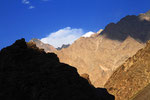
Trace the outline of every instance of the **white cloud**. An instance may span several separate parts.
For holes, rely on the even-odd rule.
[[[88,32],[81,36],[85,37],[89,37],[93,34],[95,34],[95,33],[91,31],[89,32]]]
[[[58,30],[58,31],[51,33],[46,37],[41,39],[41,41],[45,43],[50,44],[57,48],[57,47],[61,47],[63,43],[64,44],[71,44],[80,37],[84,34],[83,28],[82,30],[81,28],[77,29],[76,28],[72,29],[71,27],[66,27],[66,28]]]
[[[28,6],[29,9],[32,9],[36,7],[34,6],[33,6],[29,0],[22,0],[22,3]]]
[[[22,3],[25,4],[30,4],[30,1],[26,0],[22,0]]]
[[[36,8],[33,6],[29,6],[29,10],[30,9]]]

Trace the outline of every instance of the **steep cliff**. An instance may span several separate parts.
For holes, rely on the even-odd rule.
[[[150,82],[150,41],[148,41],[145,48],[144,48],[140,50],[132,57],[131,57],[115,71],[109,79],[105,85],[105,86],[109,91],[111,93],[115,95],[116,99],[117,100],[129,100],[133,97],[139,93],[139,91],[143,90]],[[143,100],[145,100],[144,99],[140,99]],[[148,98],[146,99],[147,100],[148,100]]]

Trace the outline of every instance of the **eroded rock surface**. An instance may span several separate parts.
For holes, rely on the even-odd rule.
[[[145,48],[144,48],[140,50],[132,57],[131,57],[115,71],[105,85],[105,89],[106,87],[109,91],[111,93],[116,96],[116,100],[129,100],[134,96],[136,96],[139,91],[143,90],[148,84],[149,86],[150,80],[150,41],[148,41]],[[140,100],[145,100],[144,98]],[[149,98],[145,99],[148,100]],[[145,90],[147,90],[146,88]]]

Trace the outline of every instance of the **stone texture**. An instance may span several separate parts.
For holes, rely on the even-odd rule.
[[[148,41],[145,48],[144,48],[140,50],[132,57],[131,57],[115,71],[105,85],[105,88],[107,88],[111,94],[115,95],[116,99],[114,100],[129,100],[136,95],[137,95],[137,93],[145,88],[150,82],[150,41]],[[143,99],[140,100],[144,100],[144,97]],[[148,99],[149,98],[145,99],[148,100]]]

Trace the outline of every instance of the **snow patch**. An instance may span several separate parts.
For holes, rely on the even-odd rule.
[[[90,37],[92,34],[96,34],[94,32],[90,31],[86,33],[81,37]]]

